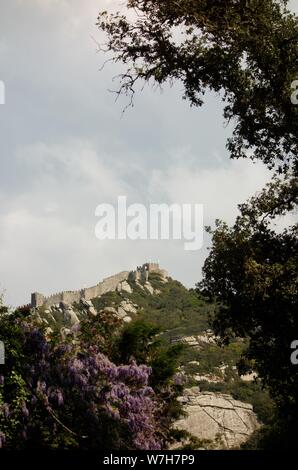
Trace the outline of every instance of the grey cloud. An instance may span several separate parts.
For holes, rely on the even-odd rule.
[[[184,251],[181,242],[99,242],[94,235],[96,205],[102,202],[114,202],[119,194],[126,194],[131,202],[165,202],[189,200],[204,203],[208,222],[217,217],[225,217],[230,222],[235,215],[237,202],[259,189],[268,176],[264,168],[246,163],[229,162],[225,146],[226,138],[231,130],[223,128],[221,99],[213,95],[206,96],[206,106],[201,109],[191,109],[188,103],[181,100],[182,86],[166,87],[162,93],[149,87],[136,96],[135,105],[122,116],[125,99],[115,103],[115,96],[107,91],[113,86],[112,79],[121,69],[110,65],[99,71],[105,57],[96,53],[96,45],[91,36],[99,41],[103,39],[94,25],[99,8],[116,7],[122,2],[89,0],[11,0],[1,4],[0,30],[0,79],[6,83],[7,103],[0,108],[1,158],[0,189],[0,287],[6,289],[6,300],[13,305],[29,302],[30,291],[39,290],[45,293],[65,289],[73,289],[99,281],[104,276],[142,263],[147,259],[158,259],[174,276],[191,286],[198,280],[206,250],[192,253]]]

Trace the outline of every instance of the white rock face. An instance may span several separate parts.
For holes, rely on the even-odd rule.
[[[98,312],[96,310],[92,305],[92,307],[90,306],[88,310],[89,313],[94,316],[97,316]]]
[[[133,319],[129,316],[127,316],[123,318],[123,321],[126,323],[130,323],[132,320]]]
[[[117,287],[117,291],[121,292],[122,291],[126,292],[130,294],[133,292],[133,291],[131,287],[127,281],[123,281],[119,283]]]
[[[253,381],[258,377],[256,373],[255,372],[251,372],[253,373],[250,373],[243,375],[240,376],[241,379],[246,382],[251,382]]]
[[[118,307],[117,314],[117,316],[121,319],[122,319],[127,316],[127,312],[121,307]]]
[[[189,346],[195,347],[199,349],[201,349],[204,345],[215,344],[216,344],[216,336],[210,331],[212,330],[207,330],[200,335],[190,336],[180,338],[176,339]]]
[[[190,346],[198,346],[199,344],[196,336],[189,336],[187,337],[183,337],[181,341],[185,344],[189,345]]]
[[[206,374],[204,375],[196,374],[192,377],[198,382],[205,381],[211,383],[220,383],[224,382],[224,378],[213,374]]]
[[[79,323],[79,319],[74,311],[70,309],[69,309],[65,311],[64,315],[67,322],[69,322],[70,326],[74,326],[75,324]]]
[[[137,309],[134,303],[133,305],[129,300],[124,300],[120,303],[120,307],[124,310],[129,313],[135,314],[137,313]]]
[[[255,413],[253,412],[252,405],[233,399],[231,395],[208,392],[200,392],[199,387],[193,387],[184,391],[184,396],[179,399],[183,404],[187,415],[176,422],[176,427],[182,429],[186,430],[198,438],[212,441],[212,446],[216,449],[230,449],[234,447],[238,447],[241,443],[245,442],[249,437],[259,426]]]
[[[144,286],[149,292],[149,293],[153,295],[154,293],[154,289],[150,283],[151,282],[146,281],[148,282],[145,282]]]
[[[200,362],[196,360],[192,360],[194,361],[189,361],[189,363],[187,364],[195,365],[199,366],[200,364]]]
[[[113,307],[105,307],[103,310],[106,312],[114,314],[117,314],[117,310]]]
[[[129,322],[132,320],[131,316],[129,315],[134,314],[138,313],[137,312],[137,309],[135,305],[133,304],[128,300],[123,300],[117,310],[117,317],[128,323]]]

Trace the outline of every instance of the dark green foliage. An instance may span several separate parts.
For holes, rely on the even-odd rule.
[[[173,432],[172,423],[180,417],[182,413],[182,408],[180,403],[177,399],[183,389],[182,385],[175,382],[175,374],[177,373],[182,346],[178,345],[172,346],[167,344],[164,340],[160,338],[160,327],[146,322],[141,314],[141,318],[136,320],[124,327],[120,333],[114,344],[113,353],[114,360],[118,363],[127,362],[133,360],[138,362],[145,363],[151,368],[151,373],[149,383],[157,393],[158,398],[160,402],[160,419],[159,423],[168,442],[172,442],[175,438]]]
[[[120,293],[116,291],[112,291],[106,293],[99,297],[97,297],[92,300],[93,304],[97,311],[104,309],[104,307],[118,306],[123,299]]]
[[[177,366],[183,367],[186,374],[190,376],[196,374],[200,375],[211,374],[222,377],[223,383],[216,384],[205,382],[198,383],[203,390],[229,393],[236,399],[251,403],[260,420],[266,422],[272,414],[273,404],[266,391],[262,389],[260,383],[243,382],[235,369],[236,364],[241,362],[242,366],[241,373],[245,373],[250,371],[243,368],[243,355],[247,348],[248,343],[239,338],[235,339],[228,345],[210,344],[198,348],[180,344],[180,340],[185,336],[201,335],[210,326],[216,311],[216,305],[203,296],[200,290],[186,289],[181,283],[169,279],[168,283],[158,285],[159,295],[149,295],[132,283],[133,293],[129,295],[131,301],[142,305],[137,321],[125,327],[115,346],[126,353],[122,358],[127,360],[130,354],[143,361],[147,356],[146,362],[154,367],[151,378],[158,377],[154,384],[158,384],[159,379],[163,384],[168,372],[170,378]],[[142,347],[140,350],[133,345],[140,334]],[[228,366],[224,374],[218,369],[224,364]],[[189,386],[197,384],[194,380],[186,379]],[[153,277],[159,279],[158,275]],[[173,344],[174,340],[179,342]],[[199,365],[192,362],[197,361]]]
[[[297,443],[297,429],[295,424],[281,417],[274,416],[269,423],[262,427],[251,436],[248,441],[242,444],[241,448],[245,450],[258,450],[260,449],[270,451],[293,449],[296,449]]]
[[[194,291],[189,291],[178,281],[169,280],[169,282],[157,288],[162,292],[160,295],[150,296],[139,287],[134,288],[134,293],[127,297],[142,307],[142,318],[150,323],[157,324],[164,333],[164,337],[172,338],[183,335],[194,334],[203,330],[208,327],[208,318],[213,310],[213,305],[208,304],[201,300]]]
[[[0,325],[1,337],[7,347],[5,365],[0,365],[0,448],[17,449],[45,448],[50,449],[72,449],[77,448],[93,450],[150,448],[159,449],[165,440],[168,429],[163,429],[162,439],[156,419],[156,412],[160,413],[163,399],[155,395],[153,389],[147,385],[151,371],[147,366],[134,363],[117,366],[104,355],[98,340],[100,335],[93,324],[94,335],[90,337],[84,330],[74,339],[66,343],[60,338],[59,342],[46,339],[42,331],[36,328],[31,318],[19,319],[19,312],[8,314],[4,308],[0,316]]]
[[[159,341],[155,337],[160,330],[159,327],[152,325],[141,320],[137,320],[126,326],[121,333],[114,346],[115,350],[115,358],[118,363],[128,363],[133,357],[137,362],[146,363],[150,357],[151,358],[153,353],[159,345]]]
[[[234,123],[233,137],[228,140],[227,147],[232,158],[247,157],[261,160],[270,168],[284,174],[284,178],[274,177],[269,185],[248,203],[240,206],[241,213],[232,229],[219,220],[213,233],[212,248],[204,266],[204,279],[199,291],[207,294],[217,307],[213,325],[225,344],[239,336],[247,339],[248,345],[241,367],[252,365],[275,401],[277,412],[275,424],[260,432],[260,440],[268,446],[294,447],[293,434],[298,422],[298,371],[290,362],[291,346],[298,330],[297,275],[298,257],[297,224],[279,232],[273,227],[277,218],[286,215],[297,207],[298,108],[291,100],[291,82],[298,79],[298,17],[286,10],[287,1],[271,0],[176,0],[127,0],[127,6],[135,12],[136,16],[100,13],[97,26],[107,34],[106,47],[115,62],[123,62],[128,70],[120,77],[121,83],[119,93],[133,94],[135,83],[140,79],[148,83],[152,80],[161,85],[169,81],[182,81],[184,88],[184,98],[189,99],[192,105],[201,106],[206,89],[220,92],[225,105],[224,118]],[[184,315],[179,316],[179,301],[177,310],[173,304],[171,322],[173,326],[167,335],[187,330]],[[207,348],[201,355],[202,366],[206,370],[217,362],[219,353],[216,348]]]
[[[237,335],[245,337],[249,340],[245,363],[240,364],[245,370],[252,364],[275,402],[277,410],[276,421],[283,420],[278,431],[289,432],[288,440],[284,436],[283,443],[292,443],[290,434],[298,421],[298,371],[290,360],[291,351],[290,346],[298,330],[298,307],[297,298],[298,286],[297,282],[298,250],[297,225],[276,233],[272,223],[276,217],[286,214],[289,210],[294,208],[298,197],[297,184],[292,180],[279,181],[274,179],[262,193],[241,207],[241,214],[232,228],[219,221],[213,235],[213,245],[204,267],[204,279],[200,287],[219,303],[214,322],[214,328],[226,342]]]
[[[223,383],[217,383],[199,382],[200,389],[203,391],[227,393],[232,395],[234,399],[249,403],[253,405],[253,410],[257,415],[260,422],[265,424],[271,422],[275,409],[274,403],[270,398],[268,391],[263,389],[259,380],[255,382],[244,382],[235,374],[232,381],[227,381]]]
[[[161,388],[171,380],[177,371],[177,368],[179,364],[180,355],[183,348],[183,345],[175,345],[161,348],[156,351],[153,356],[149,362],[149,364],[152,368],[152,374],[150,378],[150,382],[153,387]]]

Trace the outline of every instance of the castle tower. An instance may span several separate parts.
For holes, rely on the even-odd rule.
[[[33,308],[37,308],[43,305],[45,301],[45,297],[42,294],[38,293],[32,293],[31,296],[31,307]]]
[[[159,264],[157,263],[148,262],[143,265],[143,267],[144,269],[150,272],[159,271]]]

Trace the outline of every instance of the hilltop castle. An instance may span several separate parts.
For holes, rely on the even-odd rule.
[[[147,282],[150,271],[158,273],[163,277],[168,277],[168,272],[160,268],[158,263],[145,263],[134,271],[123,271],[115,275],[106,278],[101,282],[94,286],[75,291],[64,291],[52,295],[48,297],[46,297],[42,294],[36,292],[31,294],[31,308],[37,308],[43,306],[47,308],[54,304],[57,304],[63,302],[70,304],[74,302],[78,302],[82,299],[89,300],[93,298],[98,297],[108,292],[116,290],[119,283],[131,279],[140,282]]]

